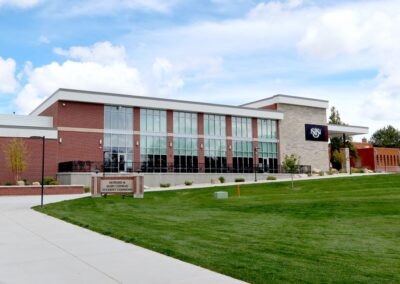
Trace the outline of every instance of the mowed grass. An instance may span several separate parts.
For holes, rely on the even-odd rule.
[[[103,198],[85,198],[48,205],[38,210],[61,219],[122,240],[252,283],[306,282],[313,283],[346,283],[353,282],[376,283],[400,283],[400,175],[379,175],[372,176],[301,181],[294,182],[301,190],[289,190],[289,183],[273,183],[241,186],[241,198],[236,197],[236,187],[198,189],[145,193],[145,199],[122,198],[118,196]],[[215,200],[212,192],[223,190],[229,191],[229,200]]]

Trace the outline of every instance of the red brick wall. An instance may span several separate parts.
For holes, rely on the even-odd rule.
[[[5,196],[26,195],[41,195],[41,186],[0,186],[0,196]],[[44,195],[67,194],[80,194],[84,193],[84,187],[77,185],[73,186],[65,185],[59,185],[55,186],[44,186]]]
[[[372,148],[366,148],[364,149],[358,149],[359,159],[358,161],[351,160],[351,166],[354,167],[367,168],[373,170],[375,170],[375,166],[374,149]]]
[[[232,140],[232,118],[230,115],[226,115],[226,127],[227,145],[227,163],[228,167],[232,167],[233,165],[233,156],[232,149],[233,151]]]
[[[269,110],[277,110],[277,104],[271,104],[273,105],[269,105],[261,107],[260,109]]]
[[[58,113],[59,103],[58,101],[52,105],[40,114],[40,116],[48,116],[53,117],[53,125],[55,128],[58,124]]]
[[[86,161],[103,161],[103,149],[99,142],[103,139],[103,133],[80,132],[64,131],[59,131],[59,136],[62,140],[62,143],[59,144],[59,153],[58,162],[71,161],[75,160]]]
[[[104,105],[100,104],[95,104],[72,102],[59,102],[57,126],[66,127],[89,128],[104,129]]]
[[[22,138],[27,148],[28,154],[26,158],[27,163],[27,167],[26,171],[22,175],[22,179],[26,179],[31,182],[36,181],[41,181],[42,152],[42,139],[36,139]],[[57,144],[57,140],[51,140],[47,139],[45,146],[45,176],[51,176],[55,178],[56,176],[58,164],[57,162],[58,158]],[[7,163],[6,156],[3,150],[13,138],[0,137],[0,183],[9,182],[15,182],[14,176],[8,167]]]

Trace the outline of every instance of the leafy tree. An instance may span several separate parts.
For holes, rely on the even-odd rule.
[[[284,159],[282,163],[282,166],[285,171],[286,172],[291,174],[291,179],[292,181],[291,188],[294,189],[294,174],[299,172],[300,166],[300,157],[297,156],[293,154],[289,155],[291,156],[285,155]]]
[[[339,112],[333,105],[330,110],[331,112],[329,118],[329,124],[340,125],[346,125],[341,120]]]
[[[330,139],[331,163],[333,168],[340,170],[342,166],[342,163],[340,159],[338,159],[338,154],[334,152],[340,153],[340,148],[349,148],[349,152],[350,156],[353,160],[358,160],[358,154],[357,149],[353,146],[352,141],[352,137],[346,136],[344,141],[342,137],[335,137]],[[333,105],[330,110],[331,112],[329,118],[329,124],[340,125],[347,125],[341,120],[339,112]]]
[[[370,140],[370,143],[377,147],[396,148],[400,148],[400,131],[394,128],[394,127],[390,125],[376,131],[372,136]]]
[[[24,171],[26,170],[27,164],[26,159],[28,155],[28,152],[25,144],[23,140],[21,139],[13,138],[4,149],[5,156],[8,164],[8,166],[12,173],[14,174],[16,182],[20,180],[21,180],[21,176]]]

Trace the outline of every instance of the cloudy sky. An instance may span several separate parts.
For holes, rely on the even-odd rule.
[[[338,108],[344,121],[350,124],[370,126],[371,132],[389,123],[400,129],[400,1],[336,0],[298,0],[266,1],[244,0],[59,0],[0,0],[0,113],[28,113],[52,92],[61,87],[103,91],[230,104],[239,104],[273,95],[277,93],[325,99]]]

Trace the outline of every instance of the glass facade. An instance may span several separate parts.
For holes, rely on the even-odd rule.
[[[222,115],[204,114],[204,135],[206,136],[219,137],[225,137],[226,139],[226,117]]]
[[[173,112],[173,132],[174,136],[173,140],[174,162],[174,172],[198,172],[199,165],[198,164],[198,120],[197,113],[181,112]]]
[[[247,117],[232,117],[232,135],[233,157],[233,172],[253,172],[254,164],[253,157],[254,151],[252,141],[252,119]]]
[[[233,139],[238,138],[247,138],[251,139],[252,137],[252,120],[251,118],[243,117],[232,117],[232,137]]]
[[[118,106],[104,106],[104,113],[104,171],[109,172],[133,172],[133,108]]]
[[[258,154],[259,170],[264,172],[278,173],[278,152],[277,129],[277,121],[273,120],[261,119],[257,119],[258,133],[258,141],[259,139],[258,148]]]
[[[205,172],[209,172],[213,173],[218,172],[227,172],[227,156],[226,133],[226,117],[222,115],[204,114],[204,148]]]
[[[162,110],[144,109],[140,109],[140,167],[142,172],[167,172],[167,126],[166,111]]]

